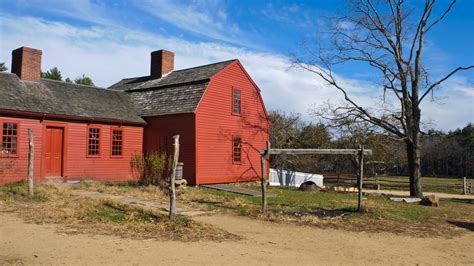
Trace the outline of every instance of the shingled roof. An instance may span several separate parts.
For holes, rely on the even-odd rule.
[[[208,81],[213,76],[229,65],[237,60],[235,59],[206,65],[180,70],[176,70],[161,78],[157,79],[152,79],[148,76],[124,79],[109,87],[109,89],[125,91],[132,91],[163,87],[166,86],[190,83],[194,83],[200,81]]]
[[[167,75],[158,79],[150,79],[150,76],[124,79],[108,88],[111,89],[129,92],[135,108],[140,116],[151,116],[182,113],[193,113],[196,109],[208,85],[210,78],[237,60],[230,60],[212,64],[174,71]]]
[[[20,111],[32,113],[60,115],[75,117],[114,120],[125,122],[142,123],[146,123],[137,113],[130,102],[130,95],[126,93],[118,91],[57,81],[42,79],[38,82],[24,81],[19,79],[15,74],[5,73],[0,73],[0,109],[5,110]]]

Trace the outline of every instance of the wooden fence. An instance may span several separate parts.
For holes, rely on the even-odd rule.
[[[463,194],[474,194],[473,188],[472,181],[468,179],[465,177],[463,177]]]

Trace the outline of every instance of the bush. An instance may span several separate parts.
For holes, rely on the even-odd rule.
[[[164,187],[166,185],[167,179],[166,177],[169,175],[171,168],[171,161],[165,153],[153,152],[141,155],[136,154],[131,157],[130,165],[135,176],[137,176],[140,184],[147,185],[156,185]]]

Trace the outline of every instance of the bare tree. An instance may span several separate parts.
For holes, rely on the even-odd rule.
[[[332,87],[342,93],[347,104],[335,108],[331,119],[344,119],[351,118],[372,123],[402,140],[406,145],[408,169],[410,180],[410,196],[422,197],[422,190],[420,180],[420,133],[421,109],[420,104],[427,96],[432,95],[435,89],[457,72],[474,68],[474,66],[458,67],[447,74],[436,80],[432,80],[423,64],[423,53],[426,36],[435,26],[445,18],[452,9],[456,1],[452,1],[438,16],[432,15],[436,0],[425,0],[421,9],[409,5],[419,1],[407,2],[400,0],[388,0],[384,1],[370,0],[354,0],[349,2],[349,12],[345,15],[332,19],[331,24],[323,39],[314,46],[303,43],[301,54],[296,56],[294,62],[297,66],[312,72],[327,82]],[[375,74],[381,83],[380,88],[384,94],[380,108],[368,108],[359,103],[350,95],[350,86],[341,82],[334,73],[335,68],[350,62],[363,63],[367,64],[374,69]]]

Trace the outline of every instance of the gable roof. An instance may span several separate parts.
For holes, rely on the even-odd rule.
[[[135,108],[140,116],[151,116],[184,113],[194,113],[208,85],[210,78],[237,60],[230,60],[212,64],[174,71],[167,75],[159,79],[152,79],[148,76],[134,78],[124,79],[113,85],[108,89],[124,91],[129,93]]]
[[[145,124],[145,122],[137,113],[130,102],[130,97],[127,93],[100,88],[44,79],[39,82],[35,82],[20,80],[15,74],[7,73],[0,73],[0,110],[6,110],[33,113],[42,114],[61,115],[79,118],[91,118],[91,120],[108,120]]]
[[[230,60],[186,69],[176,70],[161,78],[157,79],[150,79],[150,76],[137,77],[124,79],[109,87],[111,90],[132,91],[155,88],[188,83],[194,83],[200,81],[206,81],[229,65],[238,60],[234,59],[235,60]]]

